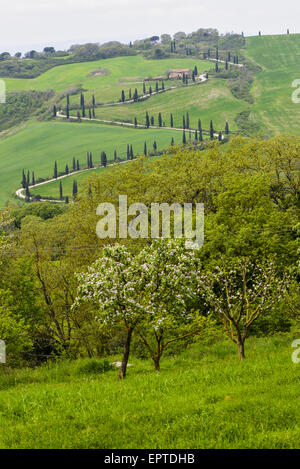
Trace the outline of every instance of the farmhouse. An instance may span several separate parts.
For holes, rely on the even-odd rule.
[[[167,74],[169,79],[179,79],[183,77],[183,75],[185,75],[189,77],[192,77],[192,70],[190,69],[172,69],[174,70],[169,70]]]

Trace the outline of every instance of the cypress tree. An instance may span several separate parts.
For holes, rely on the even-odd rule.
[[[174,138],[172,136],[171,142],[171,146],[175,145],[174,144]]]
[[[91,107],[90,109],[89,107],[89,119],[92,119]]]
[[[143,95],[146,95],[146,89],[145,82],[143,82]]]
[[[158,81],[156,81],[156,93],[160,92],[159,91]]]
[[[28,169],[27,174],[26,185],[29,186],[30,184],[30,173]]]
[[[130,148],[128,143],[127,148],[127,160],[131,159],[130,158]]]
[[[114,150],[114,162],[117,162],[117,152],[118,151]]]
[[[77,168],[76,168],[78,172],[80,169],[80,167],[79,160],[77,160]]]
[[[57,162],[55,160],[54,169],[54,178],[56,179],[58,176],[57,166]]]
[[[213,139],[214,137],[214,132],[213,123],[211,119],[210,124],[210,139]]]
[[[228,135],[229,133],[229,126],[228,122],[226,122],[225,127],[225,134]]]
[[[152,94],[152,88],[150,85],[149,90],[150,97]]]
[[[222,139],[222,134],[220,131],[218,135],[218,139],[221,143]]]
[[[145,140],[144,145],[144,156],[147,156],[147,145]]]
[[[72,165],[74,172],[76,169],[76,162],[74,156],[73,159],[73,165]]]
[[[192,81],[195,82],[195,73],[193,69],[192,76]]]
[[[68,120],[70,116],[69,109],[69,105],[67,105],[66,110],[66,117]]]
[[[81,107],[82,111],[82,117],[85,117],[85,104],[84,95],[82,94],[81,93],[82,99]]]
[[[93,168],[93,162],[92,157],[92,153],[90,153],[90,168]]]
[[[81,120],[80,111],[78,111],[77,114],[77,120],[80,121]]]
[[[76,180],[73,181],[73,186],[72,193],[74,200],[76,197],[78,192],[77,185],[77,184]]]
[[[154,118],[152,115],[150,120],[151,122],[151,126],[154,126]]]
[[[53,107],[53,117],[56,117],[57,115],[57,109],[55,105]]]
[[[173,51],[175,54],[176,50],[176,42],[174,38],[173,45]]]
[[[134,156],[133,151],[133,147],[134,146],[130,145],[130,159],[133,160]]]
[[[106,169],[107,163],[107,156],[105,151],[104,153],[104,159],[103,163],[105,164],[103,164]]]
[[[189,129],[189,114],[187,111],[186,116],[186,128]]]
[[[69,94],[67,94],[67,106],[70,106],[70,103]]]
[[[195,131],[195,139],[197,142],[198,138],[198,133],[196,129]]]
[[[25,190],[26,186],[26,178],[24,169],[23,168],[22,175],[22,186]]]
[[[184,115],[183,118],[183,123],[182,128],[185,129],[186,128],[185,117]]]
[[[137,119],[135,116],[134,121],[134,126],[137,127]]]
[[[199,133],[199,141],[203,142],[201,141],[203,141],[203,133],[202,128],[200,128]]]
[[[159,111],[158,117],[158,121],[159,127],[162,127],[162,116],[160,112]]]
[[[215,67],[215,71],[218,72],[219,72],[219,69],[218,62],[216,62]]]
[[[59,192],[59,197],[61,201],[63,198],[63,192],[62,183],[60,179]]]
[[[149,115],[147,111],[146,112],[146,128],[149,128],[150,124],[149,119]]]
[[[173,116],[171,112],[170,119],[170,126],[172,129],[173,125]]]
[[[228,61],[226,58],[225,67],[226,72],[228,69]]]
[[[92,106],[94,109],[96,104],[95,101],[95,97],[93,94],[92,99]]]
[[[136,87],[135,89],[133,98],[136,103],[138,100],[138,92]]]
[[[69,173],[69,169],[68,165],[66,165],[65,170],[65,174],[68,175]]]
[[[132,96],[131,93],[131,87],[129,90],[129,98],[130,100]]]
[[[125,94],[124,90],[122,90],[121,97],[121,101],[124,102],[125,102]]]
[[[25,191],[26,199],[29,199],[30,197],[30,193],[28,185],[26,185]]]
[[[202,128],[201,121],[202,120],[198,119],[198,130],[200,131]]]
[[[228,62],[232,61],[231,60],[231,54],[232,53],[228,52]]]
[[[194,72],[195,78],[198,74],[198,70],[196,64],[194,68]]]
[[[183,84],[185,84],[185,75],[183,72],[182,79]]]
[[[186,144],[186,136],[185,131],[183,131],[183,135],[182,142],[184,144]]]
[[[157,149],[157,144],[155,140],[153,143],[153,149],[155,153]]]
[[[90,161],[89,152],[87,152],[87,169],[90,169]]]
[[[172,54],[174,51],[173,47],[173,43],[171,40],[171,48],[170,49]]]
[[[164,82],[162,79],[161,89],[164,90],[165,90],[165,87]]]
[[[219,58],[219,51],[217,46],[216,48],[216,59],[218,62]]]
[[[32,186],[36,185],[35,184],[35,175],[33,170],[32,175]]]
[[[69,198],[67,195],[65,198],[65,203],[68,204],[69,204]]]

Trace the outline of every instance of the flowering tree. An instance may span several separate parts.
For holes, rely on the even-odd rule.
[[[126,330],[126,340],[124,346],[124,353],[119,375],[120,380],[126,376],[127,365],[129,356],[132,334],[136,326],[144,317],[145,310],[141,302],[141,286],[140,267],[133,257],[124,246],[118,245],[111,247],[106,247],[103,251],[103,257],[98,260],[89,268],[87,273],[77,275],[79,282],[78,295],[72,308],[84,301],[89,301],[95,304],[99,307],[99,312],[97,318],[102,323],[111,325],[119,323],[123,323]]]
[[[88,272],[77,276],[79,281],[78,295],[74,306],[83,301],[93,301],[99,308],[98,320],[105,324],[123,323],[126,330],[126,338],[122,363],[119,378],[125,377],[129,354],[132,334],[137,327],[140,336],[150,351],[156,367],[159,370],[159,361],[163,351],[170,342],[187,337],[197,332],[197,328],[192,326],[193,315],[189,313],[188,302],[194,298],[197,260],[194,251],[186,251],[183,243],[174,241],[156,240],[150,247],[146,247],[134,258],[124,246],[118,245],[104,249],[102,258],[98,260],[89,268]],[[184,323],[187,327],[183,334],[176,335],[163,342],[165,334],[172,324],[173,330]],[[147,331],[153,331],[157,340],[157,350],[153,352],[147,340]]]
[[[137,259],[141,266],[141,276],[143,283],[143,302],[145,306],[145,319],[137,329],[137,333],[146,347],[154,363],[156,371],[160,369],[160,360],[167,346],[175,341],[182,340],[205,331],[208,325],[212,325],[213,321],[200,315],[198,311],[194,311],[191,307],[195,300],[197,275],[199,261],[195,251],[186,250],[184,243],[172,241],[157,240],[143,250],[139,255]]]
[[[244,360],[245,356],[244,347],[248,332],[250,327],[259,316],[274,308],[283,298],[287,290],[289,282],[288,278],[282,279],[278,274],[273,263],[258,265],[246,259],[240,259],[234,263],[216,267],[214,271],[201,275],[199,283],[199,291],[206,301],[206,305],[218,314],[224,326],[226,333],[233,342],[237,344],[239,358]]]

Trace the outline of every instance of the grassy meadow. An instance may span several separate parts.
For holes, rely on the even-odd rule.
[[[209,345],[196,344],[179,356],[163,358],[161,372],[155,372],[149,360],[139,360],[132,355],[127,379],[118,383],[116,369],[101,373],[102,362],[98,360],[61,361],[34,369],[8,370],[0,369],[0,448],[100,448],[105,449],[130,448],[187,448],[297,448],[300,443],[300,406],[299,398],[300,366],[291,361],[291,342],[295,335],[288,334],[275,337],[258,339],[250,338],[247,343],[247,359],[243,362],[238,361],[234,345],[227,341]]]
[[[295,89],[291,87],[293,81],[300,78],[300,34],[292,34],[294,35],[267,36],[247,38],[247,45],[246,54],[253,62],[261,67],[262,71],[256,75],[254,83],[252,87],[252,93],[254,97],[254,104],[251,108],[252,117],[260,120],[273,134],[288,133],[299,135],[300,129],[300,105],[292,102],[292,94]]]
[[[134,154],[143,154],[145,140],[149,150],[152,150],[153,142],[157,142],[158,150],[170,145],[172,136],[177,143],[182,142],[182,133],[178,131],[148,129],[147,131],[142,129],[131,129],[89,122],[81,123],[54,121],[45,122],[31,123],[20,131],[0,141],[0,206],[4,204],[15,192],[19,188],[23,169],[27,172],[28,169],[35,172],[35,179],[42,178],[51,178],[53,174],[54,162],[57,161],[58,171],[64,171],[67,163],[71,170],[73,157],[78,159],[82,168],[86,166],[86,151],[92,152],[94,164],[100,163],[100,157],[101,151],[105,151],[109,162],[113,160],[113,155],[115,148],[119,158],[126,159],[127,144],[133,145]],[[47,186],[42,186],[44,191]]]
[[[39,90],[44,91],[48,89],[52,89],[60,93],[64,92],[73,88],[82,88],[88,92],[93,92],[100,102],[108,102],[120,97],[122,90],[141,82],[144,78],[159,75],[165,76],[167,70],[175,68],[193,68],[196,64],[199,72],[206,71],[212,65],[205,61],[201,61],[194,58],[180,58],[157,60],[147,60],[141,56],[128,56],[81,63],[64,65],[55,67],[34,79],[27,79],[5,78],[5,80],[8,92],[12,91],[29,90]],[[106,72],[98,74],[92,74],[100,70],[106,70]]]

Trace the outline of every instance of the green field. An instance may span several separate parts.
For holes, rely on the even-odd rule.
[[[93,93],[100,102],[107,102],[119,99],[121,94],[121,90],[133,87],[147,77],[160,75],[164,75],[168,69],[177,68],[193,68],[196,64],[199,72],[206,70],[212,66],[207,62],[194,59],[185,58],[157,60],[147,60],[140,56],[130,56],[101,60],[93,62],[85,62],[77,64],[66,65],[55,67],[34,79],[10,79],[4,78],[8,91],[16,91],[33,89],[44,91],[51,88],[57,92],[64,92],[71,89],[80,87],[88,92]],[[91,74],[100,69],[104,69],[108,70],[108,74],[97,76]]]
[[[133,122],[135,116],[139,122],[145,123],[145,115],[146,111],[155,118],[156,126],[158,122],[158,114],[160,111],[167,127],[170,125],[170,113],[173,114],[174,122],[174,126],[182,126],[182,116],[189,111],[190,123],[190,127],[197,128],[198,120],[200,118],[204,129],[209,129],[211,119],[216,129],[224,131],[226,121],[228,121],[232,131],[237,128],[234,120],[237,114],[241,112],[247,108],[247,104],[237,99],[233,96],[228,88],[225,80],[217,80],[213,79],[199,85],[184,87],[151,97],[148,101],[118,106],[98,108],[96,110],[96,117],[102,119],[121,120]]]
[[[300,105],[292,102],[292,94],[295,89],[291,87],[293,81],[300,78],[300,33],[295,35],[279,36],[253,37],[247,39],[247,45],[246,54],[258,65],[263,69],[262,72],[258,73],[252,88],[252,93],[255,99],[255,102],[251,109],[252,113],[252,117],[262,121],[266,128],[275,133],[290,133],[300,135]]]
[[[254,98],[254,105],[234,97],[228,86],[228,80],[211,78],[205,83],[180,88],[156,95],[143,102],[113,106],[96,107],[96,118],[107,120],[120,120],[133,123],[135,116],[139,123],[145,124],[145,112],[154,117],[157,126],[159,111],[166,127],[170,126],[170,114],[173,114],[174,126],[182,126],[182,116],[189,112],[190,127],[196,128],[200,118],[204,129],[208,129],[212,119],[216,131],[223,131],[227,120],[231,131],[237,131],[236,117],[243,111],[251,110],[250,119],[262,123],[266,133],[292,133],[299,136],[300,106],[292,102],[292,82],[300,77],[300,35],[255,37],[247,38],[247,49],[243,52],[252,62],[261,67],[262,71],[256,73],[251,91]],[[91,123],[82,124],[74,123],[52,122],[30,123],[27,127],[0,141],[0,205],[4,204],[14,193],[20,184],[21,172],[23,168],[35,171],[35,177],[52,177],[54,160],[58,160],[59,172],[64,170],[66,164],[71,165],[73,157],[80,160],[81,165],[86,165],[86,151],[92,151],[95,163],[99,162],[101,150],[106,151],[111,161],[114,148],[118,150],[118,156],[125,157],[127,143],[133,144],[135,153],[142,153],[145,139],[150,149],[156,139],[159,149],[170,143],[172,136],[180,143],[181,137],[180,132],[165,130],[143,130],[119,128]],[[35,89],[39,90],[54,89],[58,94],[80,88],[84,91],[87,107],[94,93],[97,103],[106,103],[119,100],[122,88],[128,97],[129,88],[133,91],[136,86],[141,94],[143,78],[165,74],[168,69],[177,67],[192,68],[197,65],[199,73],[215,67],[212,63],[189,58],[157,60],[147,60],[140,56],[116,58],[55,67],[34,79],[5,79],[8,91]],[[57,183],[32,191],[47,196],[57,194]],[[79,94],[70,96],[71,107],[79,104]],[[71,189],[72,179],[64,181],[67,194]],[[104,68],[106,73],[96,76],[91,73]],[[58,107],[65,107],[65,99],[60,101],[57,95]],[[177,80],[165,83],[166,88],[171,84],[177,84]],[[86,174],[78,175],[78,180],[84,179]],[[153,82],[147,82],[147,87]]]
[[[36,180],[40,177],[45,178],[53,177],[54,162],[57,161],[59,171],[64,171],[67,163],[71,169],[73,157],[78,159],[82,167],[86,167],[86,151],[92,152],[94,164],[100,163],[100,157],[101,151],[105,151],[109,162],[113,159],[113,153],[116,148],[119,158],[126,159],[127,144],[133,145],[134,154],[142,154],[144,149],[144,142],[147,141],[148,149],[152,149],[153,144],[156,140],[159,150],[169,145],[173,136],[176,142],[182,142],[182,133],[177,131],[147,129],[132,129],[101,125],[96,123],[71,123],[59,122],[46,122],[32,123],[15,134],[0,141],[0,206],[4,204],[20,186],[22,170],[34,171]],[[46,186],[42,186],[45,192]]]
[[[95,361],[64,362],[31,370],[0,370],[0,448],[100,448],[104,449],[125,448],[151,448],[155,449],[178,448],[298,448],[300,440],[300,410],[299,399],[300,365],[294,364],[291,359],[292,334],[275,337],[248,340],[247,359],[243,362],[238,361],[234,345],[227,341],[208,346],[196,345],[179,356],[162,360],[162,369],[160,373],[155,372],[151,363],[131,357],[129,362],[133,364],[125,381],[117,382],[117,371],[109,371],[103,374],[97,373]]]

